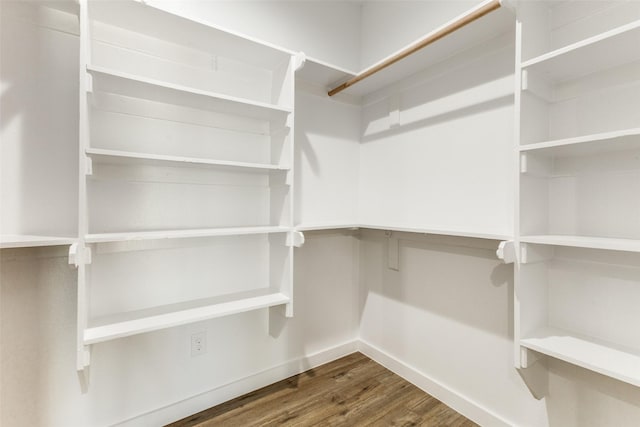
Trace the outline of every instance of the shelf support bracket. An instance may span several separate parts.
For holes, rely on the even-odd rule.
[[[93,162],[91,157],[85,157],[85,174],[86,176],[90,176],[93,175]]]
[[[496,252],[497,257],[502,260],[504,264],[509,264],[513,263],[517,261],[515,246],[513,241],[501,241]]]
[[[81,265],[91,264],[92,258],[91,248],[87,247],[82,247],[77,243],[73,243],[69,249],[68,261],[69,265],[72,265],[77,268]]]
[[[302,232],[296,231],[289,231],[287,234],[286,245],[289,247],[300,247],[304,244],[305,240],[304,234]]]
[[[306,60],[306,54],[303,52],[297,52],[294,57],[294,61],[293,66],[294,64],[294,72],[296,72],[300,70],[304,67]]]
[[[387,264],[388,268],[392,270],[399,271],[399,239],[390,231],[385,231],[385,235],[387,238]]]
[[[520,366],[524,369],[528,368],[532,366],[540,360],[539,356],[534,352],[524,347],[520,347]]]
[[[87,93],[93,93],[93,77],[88,71],[86,74],[85,87],[85,89]]]

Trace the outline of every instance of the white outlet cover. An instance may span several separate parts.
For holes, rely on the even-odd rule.
[[[191,335],[191,355],[192,357],[201,355],[206,353],[206,332],[200,332]]]

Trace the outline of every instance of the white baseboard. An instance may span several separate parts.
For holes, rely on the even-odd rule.
[[[163,425],[176,421],[265,386],[269,385],[305,371],[358,351],[358,341],[354,340],[316,353],[295,359],[269,369],[251,375],[180,401],[137,416],[123,421],[114,425],[120,427],[134,427],[156,425]]]
[[[427,376],[411,366],[403,362],[374,346],[361,340],[358,343],[358,350],[365,355],[416,386],[474,422],[482,426],[510,427],[512,424],[481,405],[467,398],[460,393],[450,388]]]
[[[311,355],[295,359],[194,396],[123,421],[114,425],[120,427],[134,427],[154,425],[163,425],[186,417],[255,390],[358,351],[420,388],[471,420],[482,426],[507,427],[513,425],[491,411],[454,390],[425,375],[418,370],[376,347],[362,340],[354,340]]]

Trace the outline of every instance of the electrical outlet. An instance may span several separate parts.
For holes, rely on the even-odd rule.
[[[192,357],[201,355],[206,353],[206,332],[200,332],[191,335],[191,355]]]

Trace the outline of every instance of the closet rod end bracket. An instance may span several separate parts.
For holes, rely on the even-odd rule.
[[[296,231],[291,231],[287,233],[286,244],[287,246],[292,247],[300,247],[304,244],[305,240],[304,234],[302,232]]]
[[[513,241],[501,241],[496,252],[497,257],[502,260],[506,264],[510,264],[516,262],[516,255],[515,246]]]

